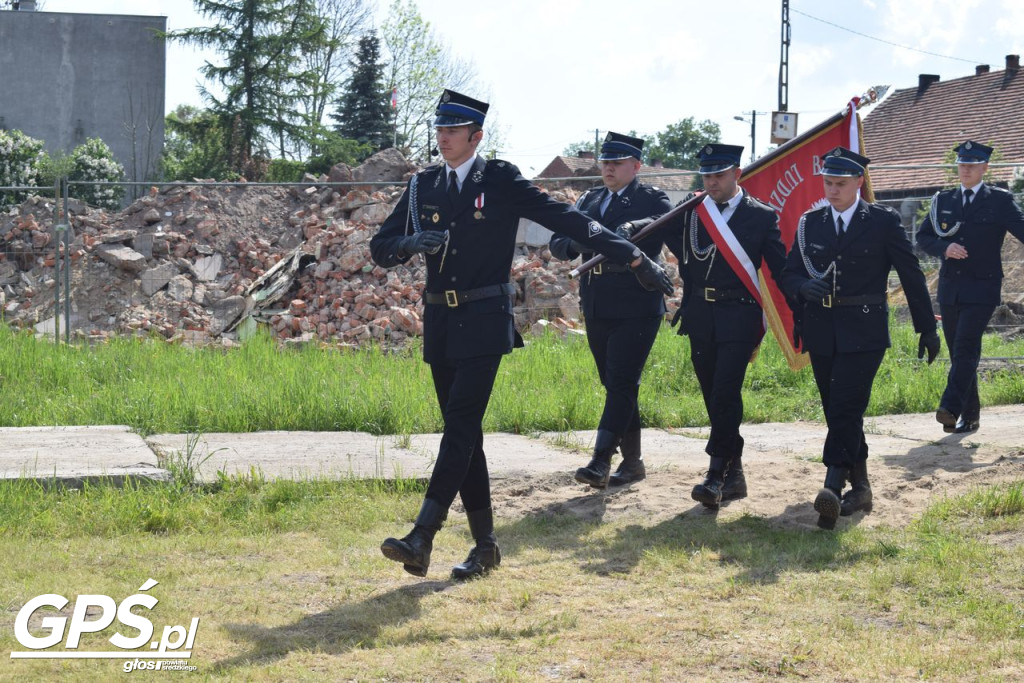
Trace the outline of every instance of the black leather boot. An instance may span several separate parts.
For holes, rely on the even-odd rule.
[[[620,451],[623,459],[615,473],[610,476],[609,485],[614,486],[619,486],[642,480],[646,478],[645,466],[642,460],[641,447],[641,430],[625,433],[620,444]]]
[[[587,466],[577,469],[575,476],[576,481],[601,489],[606,488],[609,482],[611,466],[611,459],[615,452],[619,439],[613,432],[606,430],[598,430],[593,455]]]
[[[726,470],[724,477],[724,481],[721,492],[721,501],[724,502],[741,499],[747,497],[747,487],[740,457],[734,457],[730,462]]]
[[[868,477],[866,461],[861,461],[850,470],[850,479],[851,489],[844,494],[842,498],[840,516],[851,516],[854,512],[862,510],[868,514],[872,509],[872,493]]]
[[[429,565],[433,538],[440,529],[447,515],[447,510],[431,498],[425,498],[413,529],[410,533],[401,539],[388,538],[381,544],[381,551],[386,558],[403,564],[405,571],[419,577],[425,577]]]
[[[711,509],[718,509],[722,499],[722,491],[724,475],[729,463],[724,457],[711,456],[709,468],[706,479],[700,484],[694,487],[691,493],[691,497]]]
[[[828,466],[823,487],[816,496],[814,503],[814,508],[819,514],[817,525],[821,528],[830,530],[835,528],[836,521],[840,515],[841,494],[849,474],[846,468],[834,466]]]
[[[721,498],[722,502],[741,499],[747,497],[747,488],[742,465],[742,454],[744,442],[743,438],[737,434],[730,450],[730,460],[725,472]]]
[[[464,580],[483,575],[499,565],[501,560],[501,554],[493,530],[493,516],[492,507],[473,512],[467,512],[467,516],[471,533],[476,542],[475,546],[471,549],[466,560],[452,569],[452,578],[456,580]]]

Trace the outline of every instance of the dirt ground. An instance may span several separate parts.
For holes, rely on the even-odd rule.
[[[702,451],[704,440],[698,430],[688,431],[681,459],[677,436],[651,430],[644,432],[648,479],[632,485],[600,492],[573,481],[571,469],[558,474],[516,474],[493,482],[494,508],[500,517],[515,519],[528,515],[566,513],[588,520],[642,518],[651,523],[677,516],[717,515],[722,520],[747,515],[765,518],[784,528],[816,528],[817,515],[811,504],[823,481],[825,470],[819,459],[826,428],[822,423],[743,425],[745,440],[744,466],[749,492],[748,498],[727,503],[716,513],[691,500],[690,491],[702,479],[708,462]],[[965,435],[944,434],[931,414],[868,418],[865,424],[869,449],[869,475],[874,495],[873,512],[841,519],[838,528],[852,524],[905,527],[941,497],[954,497],[983,486],[1024,479],[1024,451],[1019,406],[1004,406],[983,412],[981,431]],[[589,455],[579,452],[578,467],[585,464]]]

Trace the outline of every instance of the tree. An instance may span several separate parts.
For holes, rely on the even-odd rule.
[[[599,154],[599,145],[593,140],[582,140],[584,141],[575,142],[568,145],[562,150],[562,156],[577,157],[582,152],[588,152],[593,153],[596,159]]]
[[[453,58],[446,47],[435,38],[429,23],[422,19],[413,0],[393,0],[388,16],[380,31],[388,62],[384,78],[387,93],[397,88],[397,103],[396,122],[399,145],[404,147],[411,158],[428,159],[428,150],[433,146],[431,127],[435,106],[443,89],[447,87],[474,97],[473,83],[475,75],[472,65]]]
[[[204,76],[220,85],[226,94],[220,99],[203,87],[202,93],[228,135],[226,142],[231,168],[245,175],[258,175],[254,157],[267,155],[268,137],[273,136],[283,157],[287,144],[286,137],[302,137],[301,115],[296,109],[297,93],[315,79],[315,74],[300,68],[299,56],[303,50],[322,43],[326,36],[326,26],[315,12],[315,0],[193,0],[200,14],[216,20],[215,26],[191,28],[167,34],[169,38],[204,47],[214,47],[225,56],[226,63],[218,66],[208,62],[200,69]]]
[[[597,159],[600,155],[600,149],[603,138],[596,138],[598,139],[572,143],[563,150],[563,156],[578,156],[580,152],[593,152]],[[643,163],[649,163],[647,153],[654,143],[656,137],[648,135],[640,135],[634,130],[630,130],[626,135],[644,140],[644,153],[642,159]]]
[[[342,137],[370,145],[374,152],[391,146],[392,136],[391,113],[387,96],[384,91],[382,81],[384,66],[380,61],[380,40],[372,33],[360,39],[356,57],[352,64],[352,74],[338,103],[338,112],[330,117],[339,123],[334,128]]]
[[[654,166],[659,161],[667,168],[686,170],[696,170],[699,165],[698,151],[706,144],[720,141],[721,133],[719,125],[710,120],[705,120],[696,124],[693,117],[689,117],[667,127],[664,131],[657,134],[652,142],[645,143],[644,156],[644,163]]]
[[[164,152],[161,161],[164,179],[186,181],[198,178],[224,180],[237,178],[237,174],[231,169],[227,152],[228,148],[227,139],[229,131],[222,125],[222,121],[214,112],[187,105],[181,105],[165,118],[165,133]]]
[[[307,88],[297,93],[298,101],[303,112],[306,138],[299,147],[300,153],[308,150],[309,156],[322,155],[325,141],[323,123],[327,107],[335,98],[340,84],[344,82],[348,67],[346,56],[350,54],[354,36],[361,34],[372,19],[373,6],[365,0],[316,0],[316,15],[326,26],[326,37],[321,43],[305,46],[301,53],[304,70],[313,76]]]

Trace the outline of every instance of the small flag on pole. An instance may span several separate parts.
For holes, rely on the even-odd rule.
[[[397,108],[397,87],[392,89],[391,98],[391,108],[393,109]]]

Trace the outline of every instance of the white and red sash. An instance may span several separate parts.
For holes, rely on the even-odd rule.
[[[695,210],[720,253],[754,299],[762,309],[762,325],[761,336],[763,336],[768,324],[763,315],[763,305],[760,284],[757,269],[718,209],[713,199],[708,194]]]

